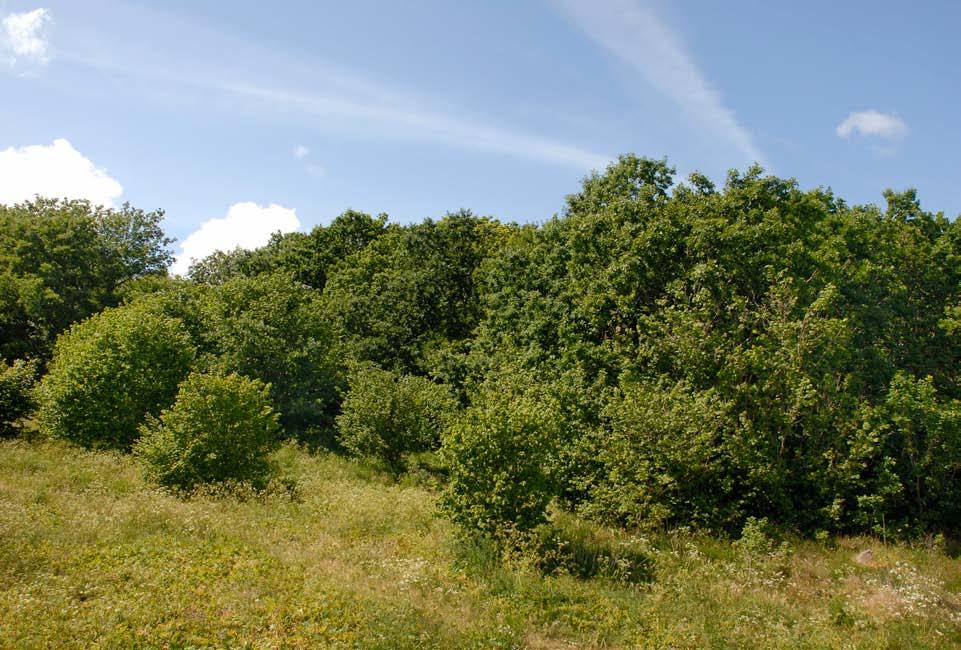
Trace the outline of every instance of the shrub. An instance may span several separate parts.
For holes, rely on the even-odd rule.
[[[546,575],[566,574],[583,579],[601,577],[624,583],[642,583],[652,578],[652,563],[650,557],[638,544],[618,539],[591,525],[576,521],[569,517],[560,517],[551,522],[540,526],[534,531],[530,550],[535,566]]]
[[[232,482],[248,483],[259,489],[265,486],[271,473],[268,454],[278,447],[280,430],[278,414],[270,406],[269,387],[262,382],[235,374],[225,375],[193,373],[181,385],[174,404],[157,418],[151,417],[140,427],[141,437],[134,450],[149,479],[164,487],[181,490],[189,490],[202,484]]]
[[[406,454],[431,450],[439,447],[441,434],[456,406],[453,398],[447,388],[428,379],[409,375],[401,375],[366,364],[355,370],[349,378],[350,389],[342,405],[342,413],[337,419],[340,443],[353,454],[374,459],[384,463],[393,471],[401,470]]]
[[[756,517],[750,516],[746,520],[742,530],[740,538],[733,543],[744,552],[759,554],[770,552],[774,547],[774,540],[770,532],[771,526],[766,518],[757,519]]]
[[[31,392],[37,373],[37,363],[32,361],[16,360],[9,364],[0,358],[0,436],[6,436],[13,435],[16,431],[17,422],[29,413],[34,408],[34,401]]]
[[[442,451],[450,472],[450,480],[442,500],[442,507],[451,519],[467,532],[492,537],[502,542],[510,542],[515,535],[528,533],[545,520],[546,508],[556,491],[547,466],[560,435],[561,419],[557,402],[544,388],[523,375],[506,375],[489,382],[474,397],[472,406],[450,426],[445,434]]]
[[[237,277],[209,290],[198,293],[201,348],[210,355],[207,369],[222,373],[236,373],[261,380],[270,385],[272,404],[280,415],[284,430],[311,444],[330,444],[340,382],[336,351],[336,341],[314,291],[282,274],[251,277]]]
[[[900,371],[893,377],[883,403],[864,409],[862,426],[850,439],[847,454],[837,470],[836,501],[841,504],[849,526],[882,535],[925,530],[955,533],[959,531],[958,514],[961,509],[961,401],[940,397],[931,377],[920,379]]]
[[[743,489],[731,451],[730,432],[733,428],[729,405],[712,390],[696,392],[683,383],[672,385],[649,382],[625,383],[621,390],[608,404],[604,412],[608,430],[597,437],[597,456],[603,469],[591,491],[591,502],[583,506],[583,510],[605,521],[631,527],[688,524],[718,528],[736,526],[742,518],[739,489]]]
[[[57,340],[48,373],[39,386],[39,421],[41,433],[51,437],[68,439],[87,447],[129,448],[136,439],[138,426],[147,414],[155,414],[171,403],[181,380],[189,371],[196,353],[181,322],[161,314],[149,304],[134,304],[106,310],[74,326]]]

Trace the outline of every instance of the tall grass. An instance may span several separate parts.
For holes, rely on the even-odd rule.
[[[486,544],[462,540],[435,512],[434,490],[331,455],[311,455],[288,446],[276,458],[296,490],[277,489],[263,495],[205,494],[182,500],[147,486],[128,457],[119,454],[83,452],[64,444],[16,442],[0,443],[0,647],[89,647],[414,648],[565,647],[941,648],[961,645],[961,562],[938,543],[894,547],[866,537],[766,545],[736,543],[679,531],[644,538],[596,528],[568,516],[558,516],[559,538],[575,561],[538,567],[521,557],[505,563]],[[871,560],[854,561],[857,554],[870,547]],[[618,573],[621,566],[643,567],[635,574]]]

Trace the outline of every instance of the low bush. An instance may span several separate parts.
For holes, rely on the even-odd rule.
[[[899,371],[892,379],[882,403],[862,410],[862,425],[848,441],[848,453],[837,475],[836,500],[845,500],[848,526],[855,529],[864,529],[881,536],[937,531],[957,535],[961,528],[961,401],[943,397],[937,389],[931,377],[917,378]]]
[[[147,414],[155,414],[172,402],[179,383],[189,372],[195,357],[195,350],[181,321],[161,314],[151,303],[136,303],[106,310],[72,327],[57,339],[49,371],[38,387],[39,407],[38,416],[41,433],[50,437],[67,439],[87,447],[128,449],[136,440],[138,427]]]
[[[523,374],[506,374],[481,388],[473,398],[473,405],[448,428],[444,438],[443,455],[449,468],[450,478],[441,505],[451,519],[469,534],[479,533],[510,544],[545,521],[546,507],[557,491],[547,468],[562,424],[557,401],[542,387]]]
[[[267,455],[278,447],[280,433],[279,416],[270,405],[269,387],[260,381],[234,374],[224,375],[193,373],[181,385],[174,404],[157,418],[151,417],[139,428],[142,435],[134,450],[149,479],[166,488],[187,491],[204,484],[233,482],[249,484],[258,490],[266,485],[272,472]]]
[[[441,434],[457,405],[446,387],[425,378],[386,371],[371,365],[365,365],[354,370],[349,379],[349,390],[342,405],[342,413],[337,419],[340,444],[353,454],[382,462],[394,472],[403,469],[406,455],[436,449],[440,443]]]
[[[0,437],[10,436],[16,433],[18,422],[32,411],[34,407],[34,402],[31,390],[35,382],[37,371],[37,362],[18,360],[14,360],[11,364],[0,358]]]
[[[602,535],[596,527],[583,523],[577,524],[570,521],[553,522],[537,527],[532,537],[531,550],[535,564],[540,571],[548,575],[566,574],[583,579],[599,577],[626,584],[644,583],[651,580],[653,562],[645,551],[634,544],[619,542],[610,537]]]
[[[673,385],[652,383],[626,383],[610,401],[604,412],[608,431],[595,436],[597,453],[602,469],[591,491],[591,500],[580,507],[583,511],[603,521],[623,526],[655,528],[659,526],[693,524],[706,527],[738,526],[740,514],[737,474],[729,433],[733,428],[730,406],[712,390],[695,392],[683,383]]]

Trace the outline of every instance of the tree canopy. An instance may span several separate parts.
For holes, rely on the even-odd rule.
[[[923,209],[915,190],[884,192],[886,206],[850,205],[827,188],[801,189],[795,180],[768,175],[759,167],[732,172],[720,187],[698,173],[679,183],[668,162],[628,155],[586,178],[558,215],[540,224],[516,225],[463,211],[405,226],[351,210],[308,233],[277,234],[260,250],[218,253],[193,265],[186,281],[163,278],[169,256],[157,213],[93,208],[82,202],[45,201],[0,209],[0,354],[9,358],[43,354],[64,327],[119,301],[151,306],[188,338],[199,371],[237,374],[268,383],[271,402],[287,432],[332,447],[338,439],[363,455],[388,453],[395,466],[407,453],[435,447],[439,428],[450,478],[446,502],[454,520],[493,529],[526,529],[543,520],[549,502],[614,525],[633,527],[688,525],[736,533],[751,516],[803,531],[959,532],[961,490],[961,224]],[[66,366],[81,332],[95,327],[87,323],[62,339],[54,369]],[[504,505],[524,486],[533,490],[523,503]]]
[[[162,211],[144,212],[127,204],[116,210],[95,206],[83,200],[39,199],[11,206],[0,206],[0,357],[11,359],[29,356],[47,357],[56,336],[71,324],[118,302],[118,290],[125,282],[152,275],[166,275],[172,256],[168,248],[172,241],[161,230]]]

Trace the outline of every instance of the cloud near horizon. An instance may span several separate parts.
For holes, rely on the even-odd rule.
[[[193,261],[198,261],[219,250],[227,252],[237,248],[254,249],[267,243],[274,232],[286,233],[299,230],[301,225],[295,210],[276,204],[261,206],[253,202],[240,202],[232,205],[228,210],[226,216],[207,220],[183,241],[180,253],[170,268],[171,273],[178,275],[185,275]]]
[[[852,112],[836,127],[836,134],[840,137],[846,139],[856,133],[862,136],[870,136],[893,140],[903,137],[908,132],[908,127],[900,117],[892,113],[883,113],[873,109],[864,111]]]
[[[115,202],[123,193],[122,185],[74,148],[68,140],[59,137],[50,145],[31,145],[18,148],[10,147],[0,151],[0,204],[11,204],[30,200],[37,196],[53,198],[86,199],[97,205],[115,208]]]
[[[0,49],[9,66],[13,66],[22,60],[41,65],[46,64],[49,60],[49,45],[46,33],[46,27],[51,21],[50,12],[44,7],[25,12],[8,14],[0,22],[2,29],[0,33]]]

